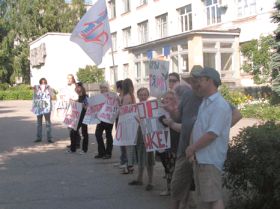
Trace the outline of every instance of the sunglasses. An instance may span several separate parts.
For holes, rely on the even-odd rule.
[[[171,83],[175,83],[179,81],[176,79],[169,79],[170,84]]]

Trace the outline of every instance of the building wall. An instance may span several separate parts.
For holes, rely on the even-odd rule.
[[[40,78],[45,77],[48,81],[49,85],[58,90],[63,87],[67,84],[67,74],[74,74],[75,76],[79,68],[83,68],[87,65],[94,65],[93,61],[84,53],[78,45],[70,41],[70,34],[56,33],[47,33],[38,39],[30,43],[30,51],[35,48],[39,47],[43,43],[45,43],[46,51],[45,63],[39,67],[31,66],[31,85],[38,84]]]
[[[148,40],[151,44],[160,39],[157,35],[156,30],[156,17],[166,13],[168,14],[167,26],[168,30],[168,38],[182,33],[180,30],[180,24],[179,20],[178,9],[189,4],[192,4],[192,30],[226,30],[240,28],[241,32],[237,41],[241,43],[258,38],[262,35],[266,35],[270,34],[276,29],[276,25],[271,22],[271,17],[275,0],[255,0],[255,12],[246,14],[239,16],[238,0],[217,0],[217,2],[222,4],[221,13],[221,22],[207,25],[207,11],[205,5],[205,0],[190,0],[180,1],[160,0],[147,0],[147,4],[139,6],[138,0],[130,0],[130,12],[123,13],[123,4],[124,0],[116,0],[116,17],[111,19],[110,20],[111,33],[117,33],[117,47],[114,53],[115,61],[117,68],[118,79],[124,79],[124,74],[122,70],[124,64],[129,64],[130,73],[129,74],[133,81],[137,83],[145,82],[145,77],[138,81],[135,63],[137,61],[136,54],[126,51],[123,43],[122,30],[127,27],[131,27],[131,41],[129,46],[137,46],[141,44],[138,40],[139,33],[138,30],[138,24],[144,21],[148,20]],[[102,67],[106,69],[106,74],[111,82],[113,80],[110,71],[110,66],[112,69],[112,62],[103,62]],[[189,68],[193,63],[198,64],[197,60],[203,60],[203,57],[199,57],[189,54]],[[240,74],[240,64],[236,63],[232,75],[239,78]],[[235,61],[240,60],[239,48],[239,44],[234,44],[235,57]],[[189,42],[189,46],[194,46],[194,43],[191,43],[189,39],[185,42]],[[110,14],[110,1],[107,1],[109,13]],[[247,0],[249,4],[254,3],[254,0]],[[145,76],[145,73],[141,72],[141,76]],[[178,69],[181,74],[183,69]],[[112,56],[110,52],[106,56]],[[151,46],[151,49],[157,46]],[[170,63],[170,67],[172,68],[172,63]],[[171,61],[169,56],[167,59]]]

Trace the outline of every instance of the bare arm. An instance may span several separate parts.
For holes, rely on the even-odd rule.
[[[232,110],[232,118],[231,127],[233,127],[238,121],[242,119],[242,116],[239,110],[235,108],[235,109]]]
[[[165,118],[164,120],[163,118],[163,123],[170,127],[172,129],[179,133],[181,132],[181,125],[182,127],[181,123],[177,123],[175,122],[170,118]]]

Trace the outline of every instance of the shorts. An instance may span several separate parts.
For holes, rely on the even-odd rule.
[[[223,199],[222,184],[222,180],[221,171],[213,165],[207,164],[197,164],[197,162],[194,166],[194,176],[197,194],[200,201],[205,202],[211,202]]]
[[[180,201],[189,196],[193,178],[193,171],[192,164],[188,162],[184,154],[176,159],[175,168],[172,178],[171,183],[171,197],[173,200]]]

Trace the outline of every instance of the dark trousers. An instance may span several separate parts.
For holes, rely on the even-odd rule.
[[[71,142],[70,149],[72,152],[75,152],[77,147],[80,143],[80,135],[79,131],[81,127],[83,139],[82,146],[82,150],[85,152],[89,151],[88,150],[88,137],[89,139],[88,132],[88,127],[87,125],[82,123],[82,120],[80,120],[78,124],[77,130],[71,129],[70,130],[70,138]]]
[[[104,156],[105,155],[112,155],[113,143],[113,139],[112,134],[113,124],[111,124],[104,122],[101,121],[96,127],[95,134],[98,145],[98,155]],[[106,137],[106,149],[105,147],[103,137],[103,133],[105,129]]]

